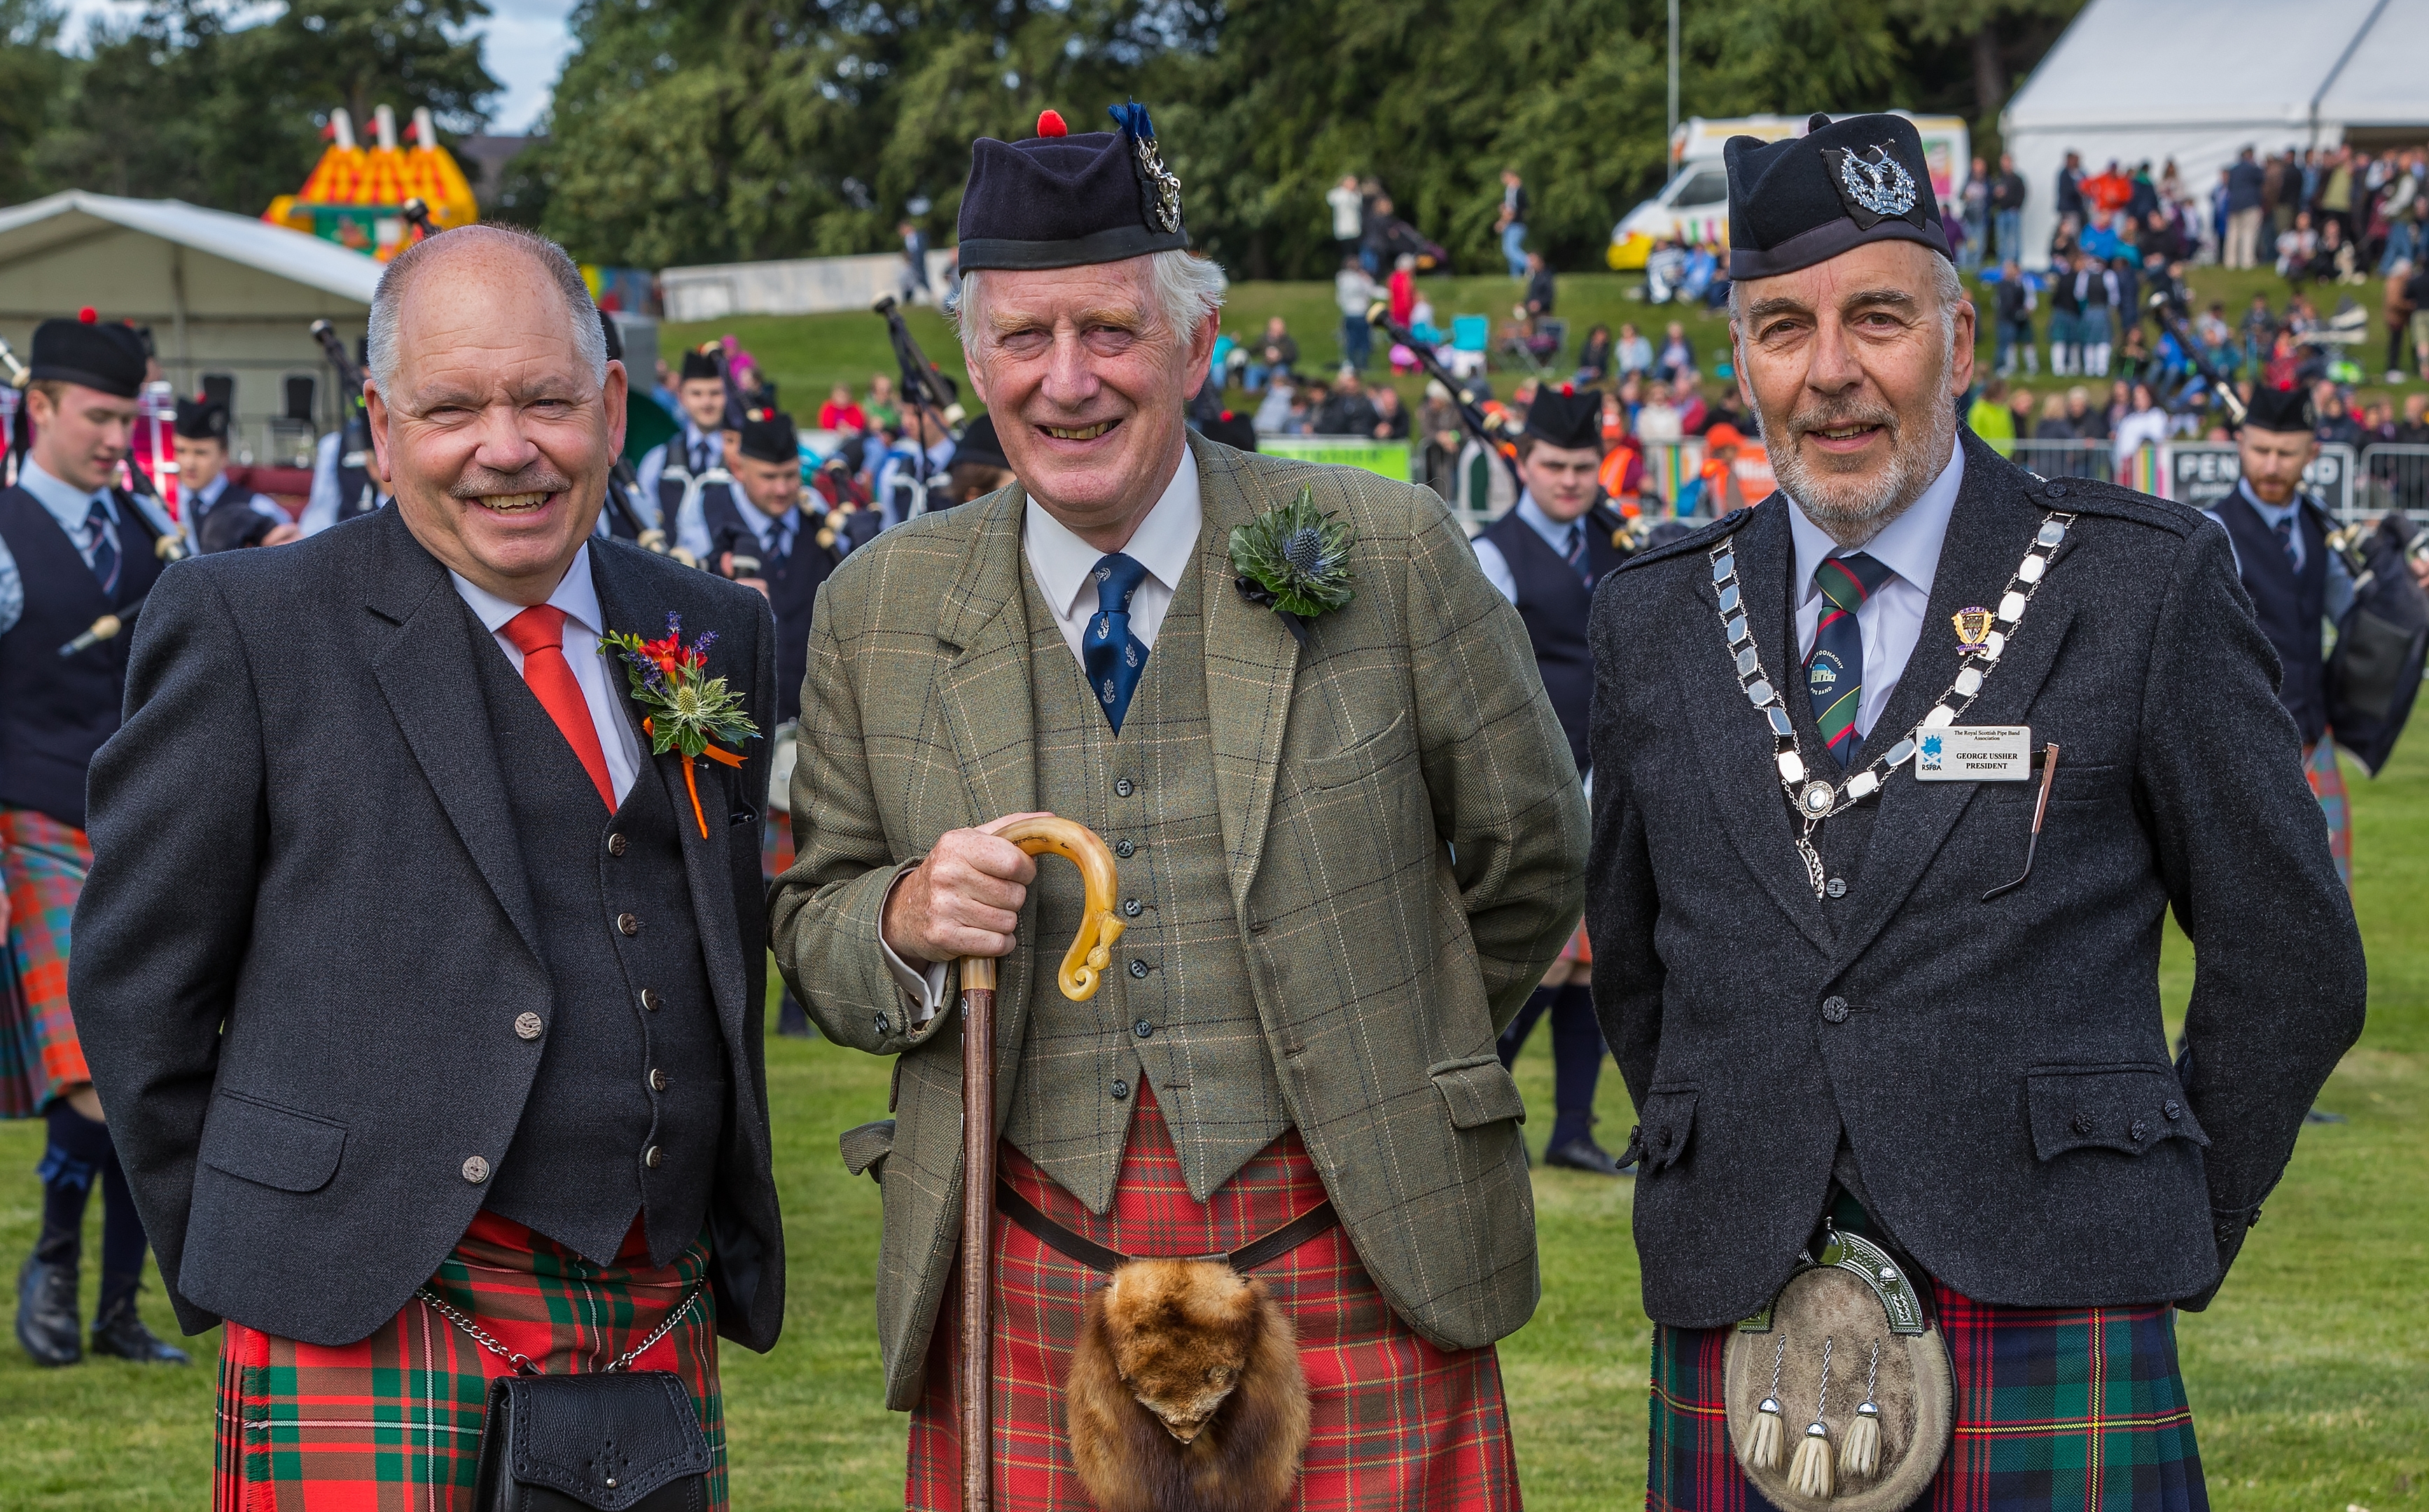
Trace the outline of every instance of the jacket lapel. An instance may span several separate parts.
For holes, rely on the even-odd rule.
[[[390,534],[370,586],[367,607],[400,629],[371,659],[372,670],[411,751],[452,825],[537,963],[543,961],[534,908],[478,681],[477,654],[503,654],[480,643],[481,626],[451,584],[446,571],[412,536],[392,510],[375,528]]]
[[[1216,798],[1235,908],[1243,910],[1261,863],[1301,649],[1278,614],[1247,600],[1236,589],[1228,544],[1231,532],[1267,506],[1237,466],[1200,446],[1193,436],[1191,455],[1183,465],[1198,467],[1203,522],[1197,558],[1205,624],[1204,658]]]
[[[2046,513],[2014,495],[2010,466],[1979,443],[1969,441],[1964,482],[1950,518],[1920,639],[1866,749],[1874,753],[1919,723],[1940,700],[1964,666],[1951,620],[1962,608],[1996,606]],[[1862,867],[1864,910],[1852,912],[1840,936],[1837,959],[1842,967],[1856,959],[1901,906],[1983,784],[1915,781],[1909,764],[1886,782]],[[1960,718],[1968,726],[2029,724],[2029,710],[2067,637],[2074,608],[2055,583],[2037,593],[2011,643]]]
[[[1673,665],[1688,709],[1710,712],[1690,721],[1705,734],[1697,741],[1723,829],[1766,893],[1817,948],[1829,952],[1832,934],[1794,844],[1800,830],[1779,786],[1773,736],[1765,717],[1749,703],[1740,686],[1724,635],[1715,591],[1706,572],[1695,592],[1712,617],[1690,630]],[[1782,702],[1793,710],[1800,701],[1788,682],[1796,669],[1796,641],[1787,613],[1786,584],[1793,558],[1785,493],[1775,493],[1735,534],[1736,572],[1751,634],[1761,653],[1763,673],[1779,687]],[[1809,729],[1804,748],[1818,750]]]
[[[741,960],[732,867],[732,820],[726,805],[714,796],[725,790],[726,780],[705,760],[697,774],[707,834],[695,819],[679,752],[653,755],[651,735],[641,727],[646,712],[630,694],[630,682],[618,664],[609,671],[622,691],[616,703],[627,720],[641,760],[636,781],[660,782],[675,818],[697,929],[719,1017],[731,1043],[739,1044],[747,1023],[744,994],[761,976]],[[660,632],[669,604],[647,601],[649,590],[620,553],[594,547],[588,554],[606,631],[636,630],[647,638]],[[719,627],[688,620],[685,628],[689,637]],[[741,675],[742,686],[750,685],[747,668]]]

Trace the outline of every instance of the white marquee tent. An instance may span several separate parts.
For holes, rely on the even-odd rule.
[[[2429,0],[2310,0],[2290,8],[2276,0],[2090,0],[2005,109],[2002,134],[2028,188],[2022,237],[2031,264],[2043,264],[2056,222],[2054,182],[2067,152],[2080,152],[2087,173],[2099,172],[2111,158],[2130,166],[2147,159],[2156,173],[2173,157],[2186,185],[2205,194],[2246,144],[2265,153],[2352,143],[2371,148],[2429,142]]]
[[[197,391],[206,373],[234,376],[240,445],[259,440],[264,423],[284,410],[284,377],[312,375],[322,425],[335,419],[329,375],[308,326],[316,320],[329,319],[351,346],[362,331],[382,265],[371,257],[307,235],[255,219],[172,201],[138,200],[71,190],[0,211],[0,331],[23,357],[36,322],[91,305],[105,318],[150,326],[167,377],[184,394]]]

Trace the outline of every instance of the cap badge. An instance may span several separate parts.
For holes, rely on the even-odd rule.
[[[1951,616],[1960,646],[1969,649],[1985,645],[1991,631],[1994,616],[1991,610],[1977,606],[1965,608]]]
[[[1887,144],[1874,146],[1870,159],[1845,149],[1823,149],[1835,170],[1835,185],[1852,215],[1866,231],[1882,220],[1912,217],[1918,196],[1915,180]]]
[[[1157,225],[1165,235],[1180,231],[1182,220],[1181,189],[1179,181],[1163,161],[1147,108],[1133,102],[1125,107],[1109,107],[1109,111],[1132,141],[1148,193],[1148,210]]]

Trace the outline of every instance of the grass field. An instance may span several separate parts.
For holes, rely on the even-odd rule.
[[[735,335],[779,382],[781,403],[807,424],[834,384],[843,383],[865,394],[871,375],[896,373],[883,321],[871,313],[849,313],[801,317],[740,317],[714,322],[669,325],[661,331],[661,355],[724,334]],[[1727,356],[1725,315],[1647,304],[1628,296],[1636,275],[1580,273],[1561,276],[1558,312],[1570,322],[1569,361],[1594,324],[1633,322],[1659,347],[1667,321],[1680,320],[1709,381]],[[1340,362],[1340,320],[1328,283],[1242,283],[1231,286],[1223,328],[1248,339],[1261,335],[1267,317],[1281,315],[1301,346],[1304,372],[1326,371]],[[1454,313],[1490,313],[1497,327],[1522,294],[1517,284],[1504,276],[1428,279],[1423,285],[1445,328]],[[2422,386],[2416,381],[2390,387],[2378,383],[2385,338],[2379,314],[2379,283],[2356,288],[2313,286],[2310,296],[2323,317],[2334,311],[2338,296],[2350,295],[2370,313],[2370,338],[2354,352],[2370,380],[2357,388],[2359,396],[2399,395]],[[2263,292],[2281,314],[2288,304],[2289,287],[2273,272],[2203,268],[2190,275],[2201,301],[2223,300],[2230,324],[2239,322],[2254,292]],[[910,327],[929,357],[963,384],[963,402],[974,413],[981,407],[967,387],[958,344],[940,315],[923,305],[909,312]],[[1979,352],[1986,366],[1992,353],[1989,293],[1977,290],[1976,303],[1983,314]],[[1421,399],[1422,379],[1394,379],[1406,402]],[[1495,370],[1494,385],[1505,396],[1519,383],[1519,373]],[[2043,395],[2057,383],[2045,376],[2024,386]],[[1380,347],[1369,376],[1381,376],[1384,361]],[[1235,407],[1247,407],[1249,398],[1234,389]]]
[[[2181,1343],[2215,1505],[2232,1512],[2386,1512],[2429,1505],[2429,1336],[2418,1317],[2429,1252],[2429,747],[2418,736],[2377,782],[2355,780],[2357,902],[2371,963],[2371,1025],[2321,1099],[2351,1122],[2307,1127],[2292,1167],[2214,1308],[2181,1321]],[[883,1410],[872,1319],[879,1208],[875,1185],[843,1173],[834,1137],[884,1109],[885,1063],[823,1044],[775,1040],[769,1045],[771,1104],[790,1260],[788,1318],[783,1342],[767,1357],[729,1351],[724,1365],[736,1508],[863,1512],[900,1504],[905,1420]],[[1502,1346],[1528,1503],[1539,1512],[1590,1512],[1642,1500],[1648,1327],[1639,1308],[1628,1183],[1542,1170],[1537,1175],[1545,1300],[1530,1324]],[[0,1508],[195,1508],[207,1502],[216,1334],[189,1341],[202,1362],[183,1372],[100,1361],[48,1373],[0,1342]],[[30,1246],[38,1221],[39,1124],[0,1124],[0,1262],[12,1267]],[[1538,1032],[1520,1071],[1530,1107],[1549,1109],[1548,1034]],[[2180,1007],[2191,984],[2189,950],[2178,937],[2167,963],[2168,1000]],[[1601,1097],[1606,1134],[1631,1123],[1617,1076],[1606,1075]],[[146,1315],[164,1335],[174,1328],[155,1290]]]

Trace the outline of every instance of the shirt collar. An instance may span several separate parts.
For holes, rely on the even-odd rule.
[[[215,505],[228,490],[230,474],[223,470],[208,485],[193,491],[192,497],[199,510],[207,511]]]
[[[734,501],[736,510],[764,548],[768,544],[774,531],[781,526],[797,538],[802,528],[801,509],[797,506],[788,509],[781,516],[770,516],[746,498]]]
[[[89,517],[91,501],[98,497],[114,523],[119,516],[107,487],[85,493],[48,473],[29,456],[25,460],[19,475],[18,485],[33,495],[71,536],[79,540]]]
[[[547,602],[566,613],[570,625],[580,629],[594,641],[603,634],[603,614],[589,567],[587,541],[576,551],[565,574]],[[500,598],[480,587],[451,568],[449,574],[456,590],[488,632],[494,634],[528,606]],[[577,644],[569,633],[567,645]]]
[[[1884,565],[1908,584],[1928,595],[1965,468],[1962,445],[1953,446],[1950,463],[1918,499],[1860,550]],[[1792,502],[1789,516],[1794,541],[1796,601],[1802,603],[1815,594],[1814,575],[1824,559],[1840,552],[1838,545]]]
[[[1195,554],[1202,522],[1199,481],[1193,458],[1185,447],[1172,479],[1122,550],[1167,589],[1178,591],[1182,576]],[[1091,587],[1090,575],[1104,553],[1057,520],[1032,497],[1024,508],[1024,543],[1033,574],[1058,614],[1068,619],[1078,611],[1082,593]]]

